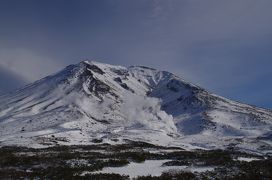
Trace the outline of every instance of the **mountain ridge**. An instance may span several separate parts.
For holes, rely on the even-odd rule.
[[[0,145],[18,145],[40,147],[62,144],[66,145],[75,144],[90,144],[95,139],[99,139],[103,142],[110,143],[124,143],[126,139],[141,141],[167,146],[180,146],[187,149],[204,148],[210,149],[221,148],[235,148],[255,152],[270,152],[271,148],[272,112],[266,109],[244,104],[224,98],[209,92],[198,86],[188,82],[169,72],[142,66],[133,66],[127,67],[110,65],[92,61],[83,61],[78,64],[70,65],[58,72],[35,82],[19,90],[0,96]]]

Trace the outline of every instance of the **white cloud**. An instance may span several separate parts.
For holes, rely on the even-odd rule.
[[[29,81],[29,82],[37,80],[58,70],[62,67],[58,61],[55,61],[47,57],[42,56],[27,49],[21,48],[14,48],[10,49],[6,48],[4,49],[0,49],[0,66],[12,72],[21,76],[25,79]]]
[[[124,97],[125,101],[124,102],[120,108],[122,113],[125,115],[126,119],[130,122],[132,126],[136,126],[140,124],[146,128],[163,130],[166,132],[176,132],[177,130],[174,124],[174,121],[172,115],[168,115],[165,111],[161,110],[161,104],[160,100],[156,98],[137,96],[133,94],[129,94],[129,95]]]

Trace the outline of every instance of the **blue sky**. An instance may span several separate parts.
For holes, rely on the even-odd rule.
[[[272,0],[231,0],[225,1],[209,0],[85,0],[0,0],[0,92],[3,93],[29,83],[61,69],[67,65],[87,59],[113,64],[128,66],[133,65],[144,65],[172,72],[217,94],[246,103],[253,104],[263,107],[272,108],[272,6]]]

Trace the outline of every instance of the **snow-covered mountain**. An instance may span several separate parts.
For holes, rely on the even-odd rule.
[[[272,111],[263,109],[229,100],[211,93],[202,88],[187,82],[171,73],[141,66],[122,67],[90,61],[85,61],[78,64],[69,66],[56,74],[46,77],[23,88],[0,97],[0,145],[18,145],[38,147],[57,144],[90,144],[100,141],[108,143],[122,143],[127,140],[142,141],[167,146],[179,146],[185,148],[237,148],[249,151],[262,152],[272,152]]]

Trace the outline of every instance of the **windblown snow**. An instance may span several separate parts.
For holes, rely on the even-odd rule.
[[[0,96],[0,145],[17,145],[35,147],[44,147],[59,144],[69,145],[74,144],[91,144],[98,140],[104,143],[124,143],[128,140],[141,141],[166,146],[177,146],[189,149],[202,148],[206,149],[227,148],[235,148],[247,151],[264,153],[272,152],[272,111],[263,109],[229,100],[211,93],[178,77],[171,73],[141,66],[126,67],[109,65],[91,61],[85,61],[78,64],[68,66],[64,70],[33,83],[19,90]]]

